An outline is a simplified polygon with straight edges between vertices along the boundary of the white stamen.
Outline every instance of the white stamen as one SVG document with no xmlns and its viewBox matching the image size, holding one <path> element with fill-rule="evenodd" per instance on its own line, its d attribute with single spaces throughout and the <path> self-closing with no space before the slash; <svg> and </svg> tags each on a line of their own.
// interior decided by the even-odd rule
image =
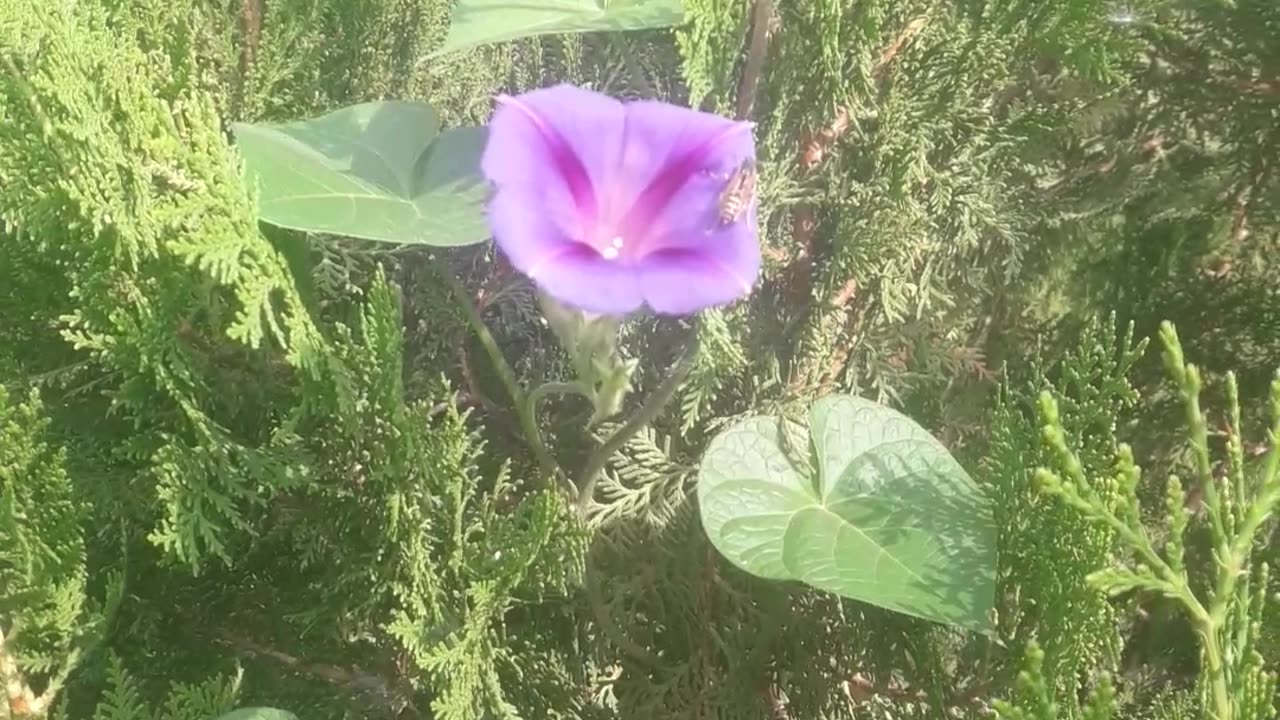
<svg viewBox="0 0 1280 720">
<path fill-rule="evenodd" d="M 608 245 L 600 251 L 603 258 L 610 260 L 616 259 L 624 245 L 623 237 L 617 236 L 610 241 L 609 247 Z"/>
</svg>

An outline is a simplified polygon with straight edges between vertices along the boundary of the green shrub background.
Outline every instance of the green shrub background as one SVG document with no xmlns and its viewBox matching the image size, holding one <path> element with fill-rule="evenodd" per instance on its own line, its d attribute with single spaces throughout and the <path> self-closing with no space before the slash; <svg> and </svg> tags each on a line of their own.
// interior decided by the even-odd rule
<svg viewBox="0 0 1280 720">
<path fill-rule="evenodd" d="M 1238 380 L 1243 450 L 1256 466 L 1268 442 L 1270 385 L 1280 362 L 1280 175 L 1280 5 L 1271 0 L 1118 3 L 1079 0 L 686 0 L 686 24 L 672 30 L 539 37 L 423 60 L 443 40 L 453 9 L 446 0 L 2 0 L 0 25 L 0 681 L 19 679 L 50 706 L 0 705 L 0 718 L 199 719 L 251 704 L 283 708 L 302 718 L 743 718 L 984 718 L 998 699 L 1008 717 L 1083 717 L 1208 718 L 1196 634 L 1167 598 L 1137 591 L 1108 596 L 1089 575 L 1131 559 L 1113 530 L 1039 491 L 1033 474 L 1064 462 L 1044 437 L 1039 392 L 1056 396 L 1066 439 L 1101 499 L 1119 503 L 1114 460 L 1125 441 L 1145 471 L 1135 491 L 1148 508 L 1162 508 L 1170 473 L 1192 478 L 1199 448 L 1155 347 L 1135 351 L 1169 319 L 1202 376 L 1214 458 L 1228 450 L 1227 370 Z M 486 123 L 495 93 L 524 90 L 569 81 L 622 97 L 656 97 L 758 122 L 764 274 L 749 300 L 699 318 L 702 351 L 677 403 L 611 460 L 596 514 L 585 524 L 540 484 L 506 396 L 443 275 L 459 277 L 523 379 L 557 378 L 569 363 L 539 319 L 532 293 L 486 245 L 445 252 L 380 246 L 259 226 L 228 129 L 232 121 L 294 120 L 370 99 L 425 99 L 450 126 Z M 766 583 L 730 567 L 706 541 L 691 491 L 700 452 L 718 428 L 749 413 L 796 409 L 829 392 L 854 392 L 901 409 L 940 438 L 995 501 L 1000 547 L 995 635 L 962 633 L 792 584 Z M 641 317 L 626 328 L 624 351 L 639 360 L 638 395 L 656 386 L 677 352 L 682 322 Z M 582 431 L 583 408 L 568 400 L 547 403 L 539 420 L 559 456 L 583 457 L 597 437 Z M 1272 668 L 1280 660 L 1276 609 L 1250 604 L 1235 649 Z M 1203 523 L 1195 518 L 1185 546 L 1193 586 L 1212 572 Z M 1240 718 L 1273 718 L 1272 683 L 1241 703 Z M 1275 560 L 1268 525 L 1250 567 Z M 761 21 L 774 28 L 765 46 L 750 40 Z"/>
</svg>

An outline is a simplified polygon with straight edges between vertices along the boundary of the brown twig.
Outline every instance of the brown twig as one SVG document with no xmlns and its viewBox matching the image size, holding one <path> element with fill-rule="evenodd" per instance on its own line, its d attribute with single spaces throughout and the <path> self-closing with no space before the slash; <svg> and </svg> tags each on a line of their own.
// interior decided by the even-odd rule
<svg viewBox="0 0 1280 720">
<path fill-rule="evenodd" d="M 819 380 L 818 393 L 820 395 L 830 392 L 844 372 L 857 345 L 857 334 L 853 333 L 853 328 L 859 325 L 865 316 L 870 306 L 870 302 L 862 302 L 857 305 L 857 309 L 849 314 L 844 324 L 843 330 L 846 336 L 843 340 L 839 341 L 831 354 L 825 371 Z M 844 310 L 848 306 L 839 306 L 839 310 Z"/>
<path fill-rule="evenodd" d="M 832 299 L 831 304 L 833 307 L 840 308 L 846 307 L 855 297 L 859 286 L 856 278 L 849 278 Z"/>
<path fill-rule="evenodd" d="M 1276 80 L 1236 80 L 1232 82 L 1233 87 L 1239 92 L 1249 95 L 1280 96 L 1280 79 Z"/>
<path fill-rule="evenodd" d="M 242 0 L 239 18 L 240 22 L 241 44 L 235 95 L 236 114 L 243 112 L 251 81 L 251 77 L 260 47 L 264 4 L 264 0 Z"/>
<path fill-rule="evenodd" d="M 756 96 L 762 74 L 770 40 L 777 28 L 774 15 L 774 0 L 757 0 L 754 4 L 751 23 L 752 29 L 745 62 L 739 84 L 736 99 L 736 119 L 743 120 L 752 115 Z"/>
<path fill-rule="evenodd" d="M 1233 207 L 1233 217 L 1230 235 L 1233 241 L 1238 243 L 1247 239 L 1251 233 L 1248 222 L 1249 190 L 1244 190 L 1238 195 Z"/>
<path fill-rule="evenodd" d="M 878 294 L 877 281 L 873 281 L 872 286 L 863 293 L 854 279 L 846 281 L 827 304 L 827 312 L 846 314 L 835 321 L 839 325 L 838 332 L 843 335 L 836 343 L 831 353 L 826 356 L 826 367 L 817 377 L 816 393 L 820 395 L 829 392 L 843 373 L 857 345 L 859 336 L 853 331 L 867 315 Z M 795 373 L 789 384 L 789 392 L 794 397 L 806 395 L 815 371 L 809 366 Z M 813 358 L 810 362 L 815 365 L 824 358 Z"/>
<path fill-rule="evenodd" d="M 261 41 L 261 36 L 263 9 L 263 0 L 242 0 L 240 19 L 243 44 L 241 49 L 239 70 L 243 76 L 247 76 L 256 60 Z"/>
<path fill-rule="evenodd" d="M 837 341 L 834 351 L 829 355 L 826 368 L 818 378 L 819 391 L 824 394 L 831 388 L 839 377 L 848 361 L 856 344 L 853 339 Z M 855 304 L 860 286 L 856 279 L 850 278 L 841 287 L 827 304 L 829 310 L 835 312 L 846 311 Z M 865 314 L 856 310 L 847 316 L 841 324 L 840 332 L 848 334 Z M 798 395 L 804 392 L 809 375 L 802 373 L 795 378 L 791 386 L 792 393 Z"/>
<path fill-rule="evenodd" d="M 793 211 L 793 243 L 795 251 L 786 270 L 786 285 L 791 288 L 797 298 L 808 296 L 817 223 L 816 208 L 810 204 L 802 204 Z M 851 126 L 852 108 L 843 107 L 838 109 L 833 120 L 818 132 L 806 134 L 802 140 L 798 163 L 804 173 L 813 173 L 829 155 L 830 151 Z M 882 51 L 871 70 L 872 79 L 879 79 L 890 65 L 929 22 L 929 15 L 923 15 L 911 20 Z M 848 303 L 855 297 L 856 292 L 842 293 L 843 302 Z"/>
<path fill-rule="evenodd" d="M 843 107 L 838 110 L 834 119 L 825 127 L 815 134 L 810 134 L 802 145 L 801 157 L 801 167 L 806 170 L 813 170 L 821 163 L 831 148 L 850 127 L 851 108 Z M 926 14 L 913 19 L 896 35 L 892 41 L 881 53 L 871 70 L 872 79 L 879 79 L 885 70 L 898 56 L 908 44 L 928 24 L 929 18 Z"/>
<path fill-rule="evenodd" d="M 782 692 L 776 682 L 771 682 L 764 692 L 765 699 L 770 713 L 770 720 L 792 720 L 785 703 L 782 698 Z"/>
<path fill-rule="evenodd" d="M 32 690 L 26 683 L 17 666 L 16 661 L 12 654 L 7 651 L 4 630 L 0 628 L 0 680 L 4 683 L 10 715 L 15 718 L 23 718 L 33 713 L 33 706 L 36 699 Z"/>
<path fill-rule="evenodd" d="M 928 699 L 926 693 L 922 690 L 912 690 L 908 688 L 898 687 L 892 684 L 881 686 L 877 685 L 860 673 L 855 673 L 843 684 L 846 696 L 853 704 L 861 703 L 875 696 L 884 697 L 896 702 L 924 702 Z"/>
<path fill-rule="evenodd" d="M 4 685 L 8 708 L 8 716 L 14 719 L 43 717 L 50 708 L 68 676 L 77 663 L 80 655 L 75 652 L 63 662 L 61 670 L 50 680 L 43 693 L 37 696 L 25 679 L 17 665 L 16 657 L 8 650 L 5 631 L 0 627 L 0 680 Z M 8 640 L 12 640 L 12 627 Z"/>
<path fill-rule="evenodd" d="M 847 700 L 854 705 L 864 703 L 876 697 L 883 698 L 896 703 L 928 703 L 928 693 L 921 689 L 914 689 L 894 683 L 882 684 L 875 683 L 861 673 L 855 673 L 848 679 L 840 684 Z M 957 692 L 945 702 L 949 709 L 971 709 L 982 702 L 988 694 L 989 689 L 985 683 L 975 681 L 962 691 Z"/>
<path fill-rule="evenodd" d="M 319 678 L 354 691 L 399 713 L 409 711 L 412 717 L 419 718 L 423 715 L 412 702 L 410 690 L 379 676 L 357 668 L 349 669 L 330 664 L 310 662 L 237 635 L 225 629 L 215 629 L 216 641 L 229 647 L 243 657 L 268 659 L 294 672 Z"/>
<path fill-rule="evenodd" d="M 1231 238 L 1234 242 L 1239 243 L 1247 239 L 1251 233 L 1248 222 L 1249 209 L 1254 194 L 1265 182 L 1269 173 L 1269 169 L 1265 154 L 1260 153 L 1254 161 L 1254 171 L 1249 180 L 1235 195 L 1233 205 L 1233 220 L 1231 230 Z"/>
</svg>

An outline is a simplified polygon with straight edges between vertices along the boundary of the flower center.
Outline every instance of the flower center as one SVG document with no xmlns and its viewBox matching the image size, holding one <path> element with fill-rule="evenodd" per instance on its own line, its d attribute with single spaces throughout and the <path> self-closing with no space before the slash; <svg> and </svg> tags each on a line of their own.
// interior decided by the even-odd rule
<svg viewBox="0 0 1280 720">
<path fill-rule="evenodd" d="M 607 245 L 600 250 L 601 256 L 607 260 L 614 260 L 619 256 L 620 252 L 624 245 L 623 239 L 619 236 L 615 236 Z"/>
</svg>

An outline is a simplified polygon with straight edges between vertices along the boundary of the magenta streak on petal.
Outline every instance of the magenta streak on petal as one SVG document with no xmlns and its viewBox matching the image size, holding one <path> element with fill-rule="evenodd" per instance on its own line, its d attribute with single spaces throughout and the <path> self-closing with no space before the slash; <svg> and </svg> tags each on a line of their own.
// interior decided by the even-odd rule
<svg viewBox="0 0 1280 720">
<path fill-rule="evenodd" d="M 567 185 L 585 225 L 589 227 L 595 223 L 597 216 L 597 202 L 589 176 L 583 163 L 570 146 L 556 130 L 542 119 L 533 109 L 517 98 L 507 95 L 498 95 L 495 101 L 516 108 L 530 120 L 544 140 L 560 175 Z M 585 237 L 574 240 L 585 241 Z"/>
<path fill-rule="evenodd" d="M 616 226 L 628 236 L 640 240 L 647 237 L 651 219 L 656 217 L 694 173 L 704 166 L 708 157 L 719 143 L 731 134 L 750 129 L 751 125 L 746 123 L 736 123 L 699 144 L 674 160 L 668 162 L 637 197 L 632 206 Z M 633 256 L 646 254 L 642 242 L 632 247 Z"/>
<path fill-rule="evenodd" d="M 678 265 L 682 263 L 702 262 L 713 267 L 734 283 L 738 291 L 743 294 L 749 293 L 753 284 L 742 277 L 731 265 L 726 263 L 719 257 L 709 253 L 701 253 L 681 248 L 666 248 L 658 251 L 649 256 L 652 265 Z"/>
</svg>

